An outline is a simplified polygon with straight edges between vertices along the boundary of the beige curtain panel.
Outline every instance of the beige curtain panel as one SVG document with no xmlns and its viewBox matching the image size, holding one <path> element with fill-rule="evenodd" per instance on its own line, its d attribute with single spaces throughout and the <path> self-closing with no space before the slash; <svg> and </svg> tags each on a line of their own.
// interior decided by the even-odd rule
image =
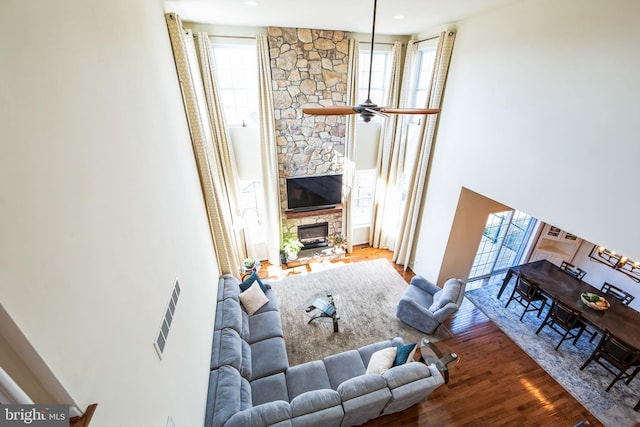
<svg viewBox="0 0 640 427">
<path fill-rule="evenodd" d="M 184 30 L 178 14 L 169 13 L 165 15 L 182 94 L 194 152 L 210 227 L 216 257 L 221 273 L 229 273 L 238 276 L 238 268 L 244 256 L 242 248 L 240 230 L 234 228 L 234 216 L 238 210 L 231 194 L 236 194 L 235 188 L 229 191 L 227 186 L 234 185 L 237 181 L 235 168 L 230 160 L 232 155 L 224 124 L 217 107 L 216 95 L 211 72 L 205 72 L 204 80 L 201 73 L 193 36 L 189 30 Z M 201 56 L 205 58 L 208 50 L 203 40 L 208 38 L 202 32 L 199 37 Z M 213 110 L 209 109 L 210 102 L 214 105 Z"/>
<path fill-rule="evenodd" d="M 415 168 L 412 174 L 411 184 L 407 196 L 406 204 L 401 217 L 401 227 L 397 244 L 394 251 L 393 262 L 404 265 L 405 271 L 410 261 L 416 237 L 420 208 L 424 194 L 427 189 L 427 178 L 433 144 L 439 115 L 427 115 L 423 125 L 423 134 Z M 441 108 L 443 95 L 455 38 L 455 31 L 442 32 L 439 38 L 434 67 L 434 72 L 426 108 Z"/>
<path fill-rule="evenodd" d="M 397 223 L 402 199 L 401 187 L 403 174 L 404 156 L 405 130 L 408 117 L 404 115 L 392 115 L 385 119 L 378 149 L 377 174 L 374 209 L 370 231 L 370 246 L 377 248 L 385 248 L 393 250 L 396 244 L 398 231 Z M 391 64 L 391 78 L 389 99 L 387 104 L 395 108 L 406 107 L 406 95 L 402 96 L 401 88 L 409 87 L 411 74 L 410 72 L 417 49 L 415 45 L 409 44 L 405 58 L 405 74 L 404 82 L 402 82 L 402 46 L 399 41 L 393 44 Z"/>
<path fill-rule="evenodd" d="M 280 265 L 280 250 L 281 232 L 279 171 L 278 167 L 274 111 L 273 94 L 271 88 L 271 71 L 268 41 L 266 35 L 258 35 L 257 40 L 258 70 L 259 84 L 259 118 L 261 150 L 263 191 L 265 207 L 265 216 L 267 240 L 267 251 L 268 261 L 273 265 Z"/>
<path fill-rule="evenodd" d="M 342 225 L 342 234 L 347 237 L 347 248 L 348 252 L 352 253 L 353 229 L 353 201 L 354 195 L 352 191 L 355 183 L 355 153 L 356 129 L 357 115 L 348 115 L 346 119 L 345 146 L 345 158 L 343 170 L 343 202 Z M 359 40 L 349 39 L 349 50 L 347 84 L 347 105 L 357 105 L 358 86 L 359 54 Z"/>
</svg>

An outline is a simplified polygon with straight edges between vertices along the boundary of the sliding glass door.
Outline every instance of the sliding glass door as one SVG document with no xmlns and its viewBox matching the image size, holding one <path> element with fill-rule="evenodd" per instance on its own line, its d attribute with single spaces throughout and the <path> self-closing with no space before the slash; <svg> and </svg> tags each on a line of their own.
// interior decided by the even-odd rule
<svg viewBox="0 0 640 427">
<path fill-rule="evenodd" d="M 487 284 L 491 284 L 499 282 L 509 267 L 520 264 L 537 220 L 527 214 L 517 211 L 510 210 L 489 214 L 487 221 L 469 276 L 467 289 L 472 289 Z"/>
</svg>

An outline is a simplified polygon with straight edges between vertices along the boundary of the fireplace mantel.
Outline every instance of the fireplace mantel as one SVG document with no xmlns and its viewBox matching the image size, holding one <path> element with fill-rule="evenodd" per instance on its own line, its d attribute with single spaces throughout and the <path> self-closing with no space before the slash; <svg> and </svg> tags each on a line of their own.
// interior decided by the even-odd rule
<svg viewBox="0 0 640 427">
<path fill-rule="evenodd" d="M 328 209 L 314 210 L 310 211 L 296 212 L 289 210 L 285 211 L 286 217 L 287 219 L 291 219 L 307 217 L 321 215 L 326 215 L 338 213 L 342 212 L 342 206 L 337 204 L 335 208 Z"/>
</svg>

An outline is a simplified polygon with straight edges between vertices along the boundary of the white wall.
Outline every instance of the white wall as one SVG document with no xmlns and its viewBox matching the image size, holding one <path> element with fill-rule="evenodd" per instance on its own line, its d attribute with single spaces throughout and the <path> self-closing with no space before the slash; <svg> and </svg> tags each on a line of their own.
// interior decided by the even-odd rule
<svg viewBox="0 0 640 427">
<path fill-rule="evenodd" d="M 448 80 L 414 268 L 416 272 L 437 279 L 448 241 L 461 187 L 466 187 L 476 192 L 624 254 L 631 259 L 640 259 L 640 228 L 635 226 L 640 203 L 634 195 L 639 176 L 637 164 L 640 153 L 637 122 L 640 115 L 640 57 L 637 53 L 640 42 L 640 2 L 632 0 L 564 0 L 528 0 L 459 23 Z"/>
<path fill-rule="evenodd" d="M 201 425 L 204 416 L 218 269 L 215 261 L 160 0 L 115 0 L 103 2 L 81 0 L 39 1 L 4 0 L 0 17 L 0 89 L 2 141 L 0 145 L 0 291 L 3 307 L 80 408 L 98 402 L 92 426 L 164 426 L 169 414 L 178 426 Z M 152 345 L 176 278 L 180 279 L 182 290 L 163 359 L 159 360 Z"/>
</svg>

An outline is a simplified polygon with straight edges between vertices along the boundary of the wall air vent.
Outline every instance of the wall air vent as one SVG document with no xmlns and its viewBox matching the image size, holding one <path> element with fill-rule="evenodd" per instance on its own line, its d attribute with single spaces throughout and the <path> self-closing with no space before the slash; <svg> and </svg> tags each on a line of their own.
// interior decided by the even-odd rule
<svg viewBox="0 0 640 427">
<path fill-rule="evenodd" d="M 178 280 L 177 278 L 174 287 L 162 320 L 157 337 L 154 343 L 154 347 L 160 359 L 162 359 L 162 356 L 167 340 L 172 321 L 177 305 L 179 296 L 181 291 Z"/>
</svg>

